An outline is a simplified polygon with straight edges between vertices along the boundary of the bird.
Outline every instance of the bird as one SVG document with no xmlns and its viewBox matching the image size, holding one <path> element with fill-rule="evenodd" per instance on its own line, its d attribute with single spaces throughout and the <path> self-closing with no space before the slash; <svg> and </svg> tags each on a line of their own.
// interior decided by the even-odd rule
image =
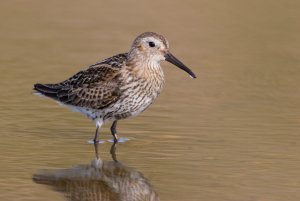
<svg viewBox="0 0 300 201">
<path fill-rule="evenodd" d="M 104 123 L 113 122 L 110 128 L 114 142 L 118 142 L 117 127 L 117 122 L 120 120 L 137 116 L 152 104 L 162 90 L 165 82 L 165 78 L 163 70 L 160 64 L 165 60 L 171 63 L 189 74 L 193 79 L 197 76 L 185 65 L 172 54 L 169 49 L 169 43 L 165 37 L 155 32 L 144 32 L 135 38 L 128 52 L 115 55 L 89 66 L 85 69 L 80 71 L 64 81 L 54 84 L 34 84 L 34 89 L 36 93 L 53 99 L 63 105 L 68 107 L 73 110 L 84 114 L 95 122 L 96 126 L 96 130 L 93 140 L 94 143 L 98 143 L 99 130 Z"/>
</svg>

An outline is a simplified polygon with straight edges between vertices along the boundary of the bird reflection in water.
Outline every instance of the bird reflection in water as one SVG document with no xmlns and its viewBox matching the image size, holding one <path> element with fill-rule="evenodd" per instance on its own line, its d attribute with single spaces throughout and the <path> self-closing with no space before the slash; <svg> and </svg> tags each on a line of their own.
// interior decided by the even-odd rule
<svg viewBox="0 0 300 201">
<path fill-rule="evenodd" d="M 111 150 L 110 150 L 113 161 L 104 161 L 99 157 L 98 150 L 98 144 L 94 144 L 95 148 L 96 159 L 92 160 L 91 165 L 78 165 L 70 169 L 52 170 L 42 170 L 33 176 L 33 179 L 36 183 L 49 185 L 54 187 L 54 189 L 65 194 L 67 200 L 74 201 L 158 201 L 160 200 L 157 194 L 151 185 L 143 175 L 135 169 L 127 166 L 117 160 L 116 151 L 116 145 L 115 143 L 111 146 Z"/>
</svg>

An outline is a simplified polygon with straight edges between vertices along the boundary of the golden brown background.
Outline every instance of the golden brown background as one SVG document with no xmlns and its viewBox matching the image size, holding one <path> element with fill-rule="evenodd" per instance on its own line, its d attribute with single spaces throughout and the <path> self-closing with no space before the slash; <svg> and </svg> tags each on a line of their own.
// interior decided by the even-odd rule
<svg viewBox="0 0 300 201">
<path fill-rule="evenodd" d="M 94 158 L 93 147 L 86 142 L 94 135 L 94 124 L 81 115 L 61 107 L 53 101 L 32 95 L 32 85 L 37 82 L 57 82 L 67 78 L 81 69 L 111 55 L 127 51 L 133 39 L 143 31 L 154 31 L 165 35 L 169 40 L 172 52 L 196 73 L 199 78 L 192 80 L 183 72 L 167 63 L 163 63 L 167 80 L 164 91 L 154 105 L 138 118 L 122 121 L 119 125 L 120 135 L 133 139 L 118 146 L 118 159 L 143 173 L 156 190 L 162 201 L 295 201 L 300 200 L 300 44 L 299 36 L 300 2 L 296 0 L 265 0 L 227 1 L 205 0 L 140 1 L 136 0 L 121 1 L 79 0 L 48 1 L 36 0 L 9 0 L 0 2 L 0 90 L 1 94 L 0 105 L 0 200 L 58 200 L 65 200 L 63 194 L 33 182 L 30 177 L 39 169 L 67 168 L 77 164 L 87 164 Z M 105 160 L 110 160 L 109 143 L 101 145 L 101 157 Z M 107 125 L 102 131 L 102 139 L 111 139 Z"/>
</svg>

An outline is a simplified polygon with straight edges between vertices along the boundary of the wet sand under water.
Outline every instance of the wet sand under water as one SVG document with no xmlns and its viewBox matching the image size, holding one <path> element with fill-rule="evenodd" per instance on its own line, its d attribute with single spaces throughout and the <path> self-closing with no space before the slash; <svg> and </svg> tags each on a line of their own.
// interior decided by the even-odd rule
<svg viewBox="0 0 300 201">
<path fill-rule="evenodd" d="M 2 1 L 0 8 L 1 29 L 0 34 L 0 89 L 1 93 L 0 106 L 1 121 L 0 148 L 0 200 L 32 201 L 37 200 L 66 200 L 66 192 L 35 183 L 31 178 L 42 170 L 57 171 L 71 169 L 81 164 L 89 165 L 95 158 L 93 145 L 87 143 L 94 135 L 95 125 L 80 114 L 72 112 L 51 100 L 33 96 L 32 85 L 37 82 L 48 83 L 61 81 L 85 67 L 109 56 L 127 51 L 133 39 L 141 32 L 154 31 L 165 35 L 169 40 L 172 52 L 197 74 L 198 79 L 192 80 L 183 72 L 167 63 L 163 64 L 167 80 L 164 90 L 155 103 L 139 117 L 122 121 L 118 125 L 119 135 L 133 140 L 118 144 L 117 158 L 126 168 L 125 175 L 131 171 L 151 188 L 162 201 L 200 201 L 300 201 L 300 117 L 300 103 L 299 32 L 300 3 L 296 1 L 209 1 L 161 1 L 157 2 L 115 1 L 50 1 L 25 0 Z M 101 132 L 101 138 L 107 141 L 99 146 L 99 153 L 105 164 L 111 164 L 109 125 L 105 125 Z"/>
</svg>

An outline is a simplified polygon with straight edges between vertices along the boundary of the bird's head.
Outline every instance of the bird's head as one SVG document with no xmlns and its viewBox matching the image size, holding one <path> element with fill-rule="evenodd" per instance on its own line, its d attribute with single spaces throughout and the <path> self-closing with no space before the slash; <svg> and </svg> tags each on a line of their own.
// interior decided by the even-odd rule
<svg viewBox="0 0 300 201">
<path fill-rule="evenodd" d="M 131 48 L 129 52 L 128 58 L 130 62 L 145 63 L 149 64 L 150 65 L 159 65 L 161 61 L 165 60 L 175 65 L 181 69 L 187 72 L 192 78 L 196 78 L 195 74 L 186 66 L 174 56 L 170 53 L 169 48 L 169 44 L 165 37 L 156 33 L 152 32 L 145 32 L 138 36 L 133 42 Z"/>
</svg>

